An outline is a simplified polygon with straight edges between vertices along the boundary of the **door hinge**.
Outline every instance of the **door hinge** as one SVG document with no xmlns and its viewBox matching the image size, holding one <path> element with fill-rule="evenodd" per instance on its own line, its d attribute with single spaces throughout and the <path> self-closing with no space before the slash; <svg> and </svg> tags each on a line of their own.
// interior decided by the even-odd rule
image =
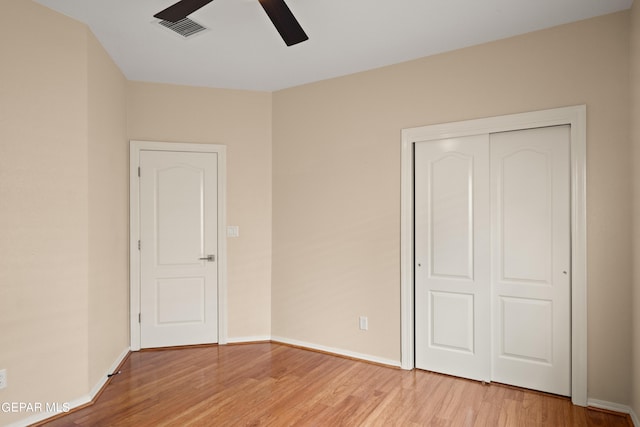
<svg viewBox="0 0 640 427">
<path fill-rule="evenodd" d="M 142 168 L 138 167 L 138 177 L 141 177 L 141 169 Z"/>
<path fill-rule="evenodd" d="M 139 313 L 138 320 L 140 324 L 141 322 L 141 313 Z"/>
<path fill-rule="evenodd" d="M 138 240 L 138 250 L 141 250 L 141 242 L 142 241 Z"/>
</svg>

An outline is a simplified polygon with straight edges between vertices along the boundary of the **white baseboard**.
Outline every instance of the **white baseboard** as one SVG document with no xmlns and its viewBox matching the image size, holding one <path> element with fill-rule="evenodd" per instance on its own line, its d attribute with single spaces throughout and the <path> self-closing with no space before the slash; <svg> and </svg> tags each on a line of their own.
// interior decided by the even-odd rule
<svg viewBox="0 0 640 427">
<path fill-rule="evenodd" d="M 630 413 L 631 409 L 629 406 L 613 402 L 604 401 L 602 400 L 589 398 L 587 401 L 587 405 L 596 408 L 608 410 L 627 414 Z"/>
<path fill-rule="evenodd" d="M 635 427 L 640 427 L 640 419 L 633 409 L 632 407 L 629 414 L 631 416 L 632 422 Z"/>
<path fill-rule="evenodd" d="M 104 386 L 108 380 L 108 375 L 112 374 L 118 367 L 127 356 L 130 352 L 130 348 L 126 347 L 114 362 L 109 368 L 103 375 L 98 383 L 94 385 L 94 386 L 89 393 L 90 400 L 93 400 L 98 393 Z"/>
<path fill-rule="evenodd" d="M 588 398 L 587 405 L 591 407 L 617 412 L 625 414 L 629 414 L 635 427 L 640 427 L 640 422 L 638 417 L 630 406 L 617 403 L 613 402 L 603 401 L 598 399 L 594 399 Z"/>
<path fill-rule="evenodd" d="M 265 335 L 263 336 L 259 336 L 237 337 L 231 337 L 227 339 L 226 344 L 250 343 L 255 342 L 267 342 L 271 341 L 271 336 Z"/>
<path fill-rule="evenodd" d="M 122 362 L 129 353 L 129 348 L 126 348 L 118 357 L 96 385 L 91 389 L 89 393 L 79 398 L 73 400 L 69 402 L 59 403 L 60 406 L 65 405 L 64 408 L 66 412 L 90 403 L 106 383 L 108 379 L 108 374 L 111 374 Z M 28 417 L 10 424 L 5 427 L 25 427 L 55 416 L 60 414 L 62 412 L 39 412 Z"/>
<path fill-rule="evenodd" d="M 54 412 L 43 411 L 34 414 L 28 417 L 10 424 L 5 427 L 26 427 L 36 423 L 55 416 L 60 414 L 62 412 Z M 92 400 L 88 394 L 87 395 L 69 402 L 59 403 L 57 404 L 61 406 L 65 404 L 65 411 L 67 412 L 73 409 L 89 403 Z"/>
<path fill-rule="evenodd" d="M 396 367 L 400 367 L 402 363 L 398 360 L 392 360 L 355 352 L 352 352 L 347 350 L 334 348 L 306 342 L 280 337 L 274 336 L 270 339 L 274 342 L 277 342 L 324 352 L 370 362 Z"/>
</svg>

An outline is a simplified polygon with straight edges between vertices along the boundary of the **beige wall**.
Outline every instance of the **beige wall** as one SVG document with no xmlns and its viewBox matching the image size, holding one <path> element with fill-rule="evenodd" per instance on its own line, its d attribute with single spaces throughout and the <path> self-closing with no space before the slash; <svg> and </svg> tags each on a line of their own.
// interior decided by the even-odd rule
<svg viewBox="0 0 640 427">
<path fill-rule="evenodd" d="M 271 327 L 270 298 L 271 256 L 271 93 L 261 92 L 214 89 L 134 82 L 128 84 L 128 132 L 130 139 L 176 142 L 214 143 L 227 145 L 227 224 L 240 226 L 240 238 L 228 238 L 228 336 L 230 340 L 245 338 L 269 338 Z"/>
<path fill-rule="evenodd" d="M 400 134 L 402 128 L 586 103 L 588 110 L 588 238 L 589 346 L 588 389 L 589 397 L 623 404 L 629 400 L 630 332 L 630 187 L 628 93 L 629 13 L 619 13 L 423 59 L 276 92 L 273 109 L 274 190 L 272 314 L 272 335 L 394 360 L 400 359 L 400 264 Z M 358 315 L 369 316 L 369 332 L 358 331 Z"/>
<path fill-rule="evenodd" d="M 25 0 L 3 1 L 0 17 L 0 55 L 3 59 L 0 74 L 0 333 L 0 367 L 7 369 L 9 387 L 0 391 L 0 402 L 68 401 L 86 394 L 88 381 L 87 334 L 88 221 L 87 120 L 87 32 L 84 26 Z M 0 424 L 19 418 L 25 415 L 1 413 Z M 29 22 L 30 31 L 24 31 L 25 19 Z"/>
<path fill-rule="evenodd" d="M 635 1 L 631 11 L 631 48 L 630 52 L 631 68 L 631 130 L 633 173 L 633 250 L 633 283 L 632 302 L 633 322 L 632 335 L 632 376 L 631 405 L 637 417 L 640 417 L 640 5 Z"/>
<path fill-rule="evenodd" d="M 107 370 L 129 346 L 128 297 L 129 293 L 128 256 L 129 239 L 128 228 L 129 217 L 128 174 L 129 144 L 126 133 L 126 81 L 123 75 L 88 29 L 88 117 L 89 123 L 88 146 L 88 175 L 89 193 L 88 198 L 89 220 L 88 236 L 89 244 L 88 275 L 89 297 L 88 302 L 89 386 L 94 387 L 105 375 Z"/>
<path fill-rule="evenodd" d="M 5 59 L 0 74 L 0 329 L 3 340 L 0 350 L 0 368 L 7 369 L 9 386 L 0 392 L 0 402 L 67 402 L 83 398 L 105 376 L 110 366 L 128 346 L 127 308 L 128 284 L 128 186 L 127 181 L 128 143 L 126 139 L 125 79 L 86 27 L 29 1 L 11 0 L 3 2 L 3 13 L 0 19 L 0 55 Z M 38 414 L 31 413 L 13 414 L 1 413 L 0 425 Z M 28 18 L 32 30 L 25 32 L 22 23 Z"/>
</svg>

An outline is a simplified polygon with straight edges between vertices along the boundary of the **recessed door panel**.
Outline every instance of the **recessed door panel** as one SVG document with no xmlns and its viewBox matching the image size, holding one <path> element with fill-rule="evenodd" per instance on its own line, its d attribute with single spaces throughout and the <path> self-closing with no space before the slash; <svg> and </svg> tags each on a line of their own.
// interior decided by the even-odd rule
<svg viewBox="0 0 640 427">
<path fill-rule="evenodd" d="M 179 278 L 161 279 L 157 281 L 156 288 L 157 297 L 156 322 L 157 325 L 175 325 L 191 323 L 203 323 L 205 320 L 205 308 L 206 304 L 205 277 L 190 277 L 188 278 Z"/>
<path fill-rule="evenodd" d="M 501 280 L 548 283 L 551 264 L 551 211 L 552 203 L 550 199 L 551 189 L 551 162 L 550 153 L 536 151 L 531 149 L 521 149 L 502 158 L 499 165 L 501 178 L 499 192 L 501 212 L 499 214 L 501 221 L 499 225 L 501 238 Z"/>
<path fill-rule="evenodd" d="M 471 156 L 458 153 L 451 153 L 434 161 L 431 166 L 432 175 L 430 192 L 431 198 L 430 202 L 431 210 L 430 216 L 431 250 L 431 276 L 454 277 L 468 279 L 473 279 L 473 241 L 472 206 L 473 160 Z"/>
<path fill-rule="evenodd" d="M 204 177 L 204 171 L 187 165 L 180 165 L 156 170 L 156 208 L 155 206 L 157 229 L 157 262 L 159 266 L 199 264 L 198 257 L 203 253 L 204 243 L 204 206 L 203 201 Z"/>
<path fill-rule="evenodd" d="M 548 300 L 537 300 L 533 299 L 500 297 L 500 308 L 501 340 L 500 357 L 518 359 L 548 364 L 552 364 L 553 343 L 551 339 L 553 335 L 552 326 L 552 302 Z M 524 331 L 529 331 L 525 335 Z"/>
<path fill-rule="evenodd" d="M 440 347 L 441 349 L 459 351 L 473 354 L 474 350 L 474 299 L 472 294 L 465 294 L 438 292 L 430 292 L 431 310 L 431 334 L 430 345 L 433 347 Z"/>
</svg>

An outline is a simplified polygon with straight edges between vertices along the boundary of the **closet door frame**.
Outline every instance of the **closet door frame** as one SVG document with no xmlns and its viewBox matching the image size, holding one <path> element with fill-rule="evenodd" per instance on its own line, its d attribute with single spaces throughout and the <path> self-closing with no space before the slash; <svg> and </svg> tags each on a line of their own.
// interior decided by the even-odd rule
<svg viewBox="0 0 640 427">
<path fill-rule="evenodd" d="M 587 285 L 586 262 L 587 245 L 586 238 L 586 105 L 575 106 L 455 122 L 403 129 L 402 133 L 401 170 L 401 367 L 408 370 L 415 369 L 414 353 L 415 349 L 414 328 L 414 217 L 413 182 L 414 146 L 415 142 L 499 132 L 519 130 L 558 125 L 570 125 L 571 217 L 571 269 L 572 273 L 571 292 L 571 398 L 573 403 L 580 406 L 587 406 Z"/>
</svg>

